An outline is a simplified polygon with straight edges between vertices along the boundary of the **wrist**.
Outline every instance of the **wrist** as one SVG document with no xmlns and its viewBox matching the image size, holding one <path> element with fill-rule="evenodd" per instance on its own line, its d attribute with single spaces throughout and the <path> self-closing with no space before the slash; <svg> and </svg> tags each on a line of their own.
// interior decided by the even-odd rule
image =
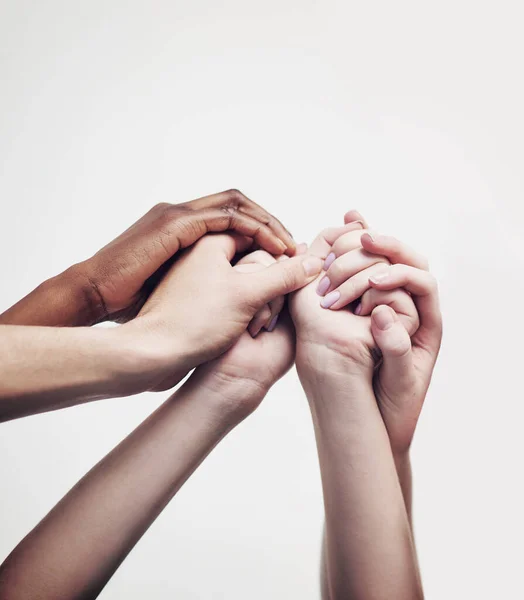
<svg viewBox="0 0 524 600">
<path fill-rule="evenodd" d="M 92 301 L 92 296 L 87 289 L 87 281 L 75 267 L 71 267 L 62 273 L 45 281 L 0 316 L 0 324 L 36 326 L 60 326 L 64 327 L 89 326 L 99 320 L 94 313 L 95 308 Z"/>
<path fill-rule="evenodd" d="M 371 383 L 374 367 L 371 355 L 360 347 L 352 350 L 348 346 L 348 351 L 343 353 L 339 349 L 330 347 L 329 345 L 308 340 L 297 338 L 296 355 L 296 367 L 301 378 L 321 383 L 327 380 L 340 381 L 347 380 L 348 384 L 359 385 L 363 382 Z"/>
<path fill-rule="evenodd" d="M 206 391 L 210 407 L 218 421 L 222 422 L 228 427 L 234 427 L 242 421 L 256 409 L 269 391 L 270 386 L 252 378 L 232 374 L 216 365 L 216 361 L 212 361 L 198 367 L 192 377 L 191 382 Z"/>
<path fill-rule="evenodd" d="M 175 332 L 164 323 L 158 323 L 148 317 L 139 316 L 125 324 L 115 327 L 111 329 L 120 347 L 125 350 L 125 373 L 129 382 L 133 387 L 133 393 L 139 393 L 145 391 L 163 391 L 174 386 L 192 369 L 196 366 L 196 354 L 187 342 L 183 332 Z"/>
<path fill-rule="evenodd" d="M 84 261 L 71 266 L 58 277 L 65 282 L 69 283 L 71 289 L 75 291 L 75 301 L 77 308 L 79 314 L 83 320 L 83 325 L 92 325 L 104 321 L 107 317 L 107 309 L 103 298 L 89 273 L 88 261 Z"/>
</svg>

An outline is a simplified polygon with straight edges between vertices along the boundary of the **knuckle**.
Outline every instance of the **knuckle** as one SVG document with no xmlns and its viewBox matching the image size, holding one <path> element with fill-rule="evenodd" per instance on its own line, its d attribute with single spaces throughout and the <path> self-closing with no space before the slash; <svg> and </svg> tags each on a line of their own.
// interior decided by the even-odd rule
<svg viewBox="0 0 524 600">
<path fill-rule="evenodd" d="M 162 202 L 155 205 L 150 209 L 150 213 L 151 213 L 155 215 L 161 216 L 165 215 L 168 210 L 172 205 L 166 202 Z"/>
<path fill-rule="evenodd" d="M 225 193 L 228 203 L 234 204 L 236 208 L 247 200 L 246 196 L 239 190 L 235 188 L 233 188 L 226 191 Z"/>
<path fill-rule="evenodd" d="M 282 271 L 282 279 L 285 289 L 293 289 L 298 285 L 299 281 L 297 270 L 289 268 Z"/>
</svg>

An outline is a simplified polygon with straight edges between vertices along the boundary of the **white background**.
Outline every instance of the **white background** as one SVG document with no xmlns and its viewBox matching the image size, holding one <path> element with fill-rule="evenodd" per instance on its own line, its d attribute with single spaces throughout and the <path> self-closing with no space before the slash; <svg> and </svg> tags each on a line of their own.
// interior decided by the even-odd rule
<svg viewBox="0 0 524 600">
<path fill-rule="evenodd" d="M 341 222 L 344 211 L 358 207 L 377 230 L 398 236 L 429 256 L 441 287 L 446 332 L 441 357 L 413 447 L 416 533 L 427 599 L 524 598 L 521 541 L 524 534 L 524 454 L 521 347 L 524 330 L 523 176 L 524 120 L 522 3 L 444 0 L 438 2 L 186 1 L 35 2 L 0 0 L 0 310 L 8 307 L 41 281 L 93 253 L 159 201 L 183 201 L 235 186 L 278 215 L 300 240 L 309 241 L 321 227 Z M 318 468 L 310 417 L 294 372 L 276 386 L 260 409 L 225 440 L 191 479 L 134 550 L 106 588 L 102 598 L 316 599 L 322 508 Z M 161 402 L 166 395 L 153 395 L 100 402 L 1 425 L 0 559 L 4 557 L 80 477 Z"/>
</svg>

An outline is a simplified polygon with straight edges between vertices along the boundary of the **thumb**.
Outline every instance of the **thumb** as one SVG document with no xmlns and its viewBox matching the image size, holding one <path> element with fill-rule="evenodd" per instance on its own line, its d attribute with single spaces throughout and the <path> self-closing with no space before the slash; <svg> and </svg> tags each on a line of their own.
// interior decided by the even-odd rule
<svg viewBox="0 0 524 600">
<path fill-rule="evenodd" d="M 413 361 L 411 340 L 407 331 L 392 308 L 386 305 L 380 305 L 373 310 L 371 317 L 371 331 L 374 339 L 383 356 L 383 363 L 381 367 L 381 378 L 390 393 L 401 392 L 410 386 L 413 376 Z"/>
<path fill-rule="evenodd" d="M 246 281 L 250 296 L 253 298 L 253 304 L 258 306 L 267 303 L 280 296 L 285 295 L 303 287 L 312 281 L 322 271 L 323 260 L 318 257 L 306 254 L 280 261 L 256 273 L 246 274 Z"/>
</svg>

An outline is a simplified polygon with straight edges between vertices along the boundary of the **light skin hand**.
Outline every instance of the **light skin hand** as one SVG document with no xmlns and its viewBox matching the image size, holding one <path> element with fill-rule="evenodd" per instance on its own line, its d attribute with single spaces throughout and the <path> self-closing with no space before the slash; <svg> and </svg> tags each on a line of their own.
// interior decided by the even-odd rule
<svg viewBox="0 0 524 600">
<path fill-rule="evenodd" d="M 245 331 L 230 350 L 215 360 L 199 367 L 187 382 L 166 402 L 85 476 L 17 547 L 0 568 L 0 599 L 16 600 L 31 597 L 34 590 L 38 590 L 40 600 L 59 598 L 80 599 L 96 597 L 130 551 L 167 504 L 210 452 L 230 430 L 256 409 L 269 389 L 291 367 L 294 357 L 294 332 L 289 319 L 284 315 L 272 332 L 263 331 L 254 338 Z M 242 272 L 246 266 L 264 269 L 274 258 L 258 254 L 244 259 L 235 269 Z"/>
<path fill-rule="evenodd" d="M 374 391 L 390 440 L 408 514 L 411 520 L 412 501 L 409 450 L 437 356 L 442 333 L 442 323 L 439 306 L 436 281 L 428 272 L 428 263 L 426 259 L 394 238 L 363 232 L 358 241 L 355 237 L 352 244 L 348 244 L 348 236 L 342 236 L 334 244 L 330 270 L 338 264 L 345 266 L 331 277 L 337 283 L 341 281 L 342 298 L 353 300 L 365 290 L 358 303 L 354 303 L 354 312 L 365 317 L 375 344 L 372 353 L 378 359 L 373 376 Z M 410 280 L 410 284 L 399 288 L 392 285 L 375 285 L 372 277 L 391 272 L 386 265 L 399 264 L 391 268 L 393 273 L 402 272 L 404 280 Z M 413 293 L 415 280 L 418 284 L 419 295 Z M 340 308 L 344 301 L 332 305 L 332 309 Z M 357 273 L 357 285 L 344 278 L 355 279 Z M 357 293 L 348 295 L 348 291 L 357 289 Z M 364 268 L 368 265 L 375 265 L 372 270 Z M 359 219 L 364 219 L 357 213 Z"/>
<path fill-rule="evenodd" d="M 208 232 L 232 231 L 252 239 L 256 245 L 276 255 L 282 254 L 295 255 L 295 244 L 290 234 L 277 219 L 236 189 L 178 204 L 163 203 L 154 207 L 127 230 L 89 259 L 73 266 L 63 273 L 47 281 L 0 316 L 0 324 L 58 326 L 88 326 L 98 322 L 110 320 L 122 323 L 129 321 L 137 314 L 170 265 L 172 257 L 181 250 L 190 246 Z"/>
<path fill-rule="evenodd" d="M 296 328 L 297 342 L 297 370 L 310 404 L 317 442 L 323 485 L 326 514 L 324 588 L 325 598 L 421 598 L 422 594 L 410 527 L 388 435 L 375 398 L 372 384 L 374 370 L 378 359 L 377 346 L 372 334 L 370 317 L 361 317 L 350 311 L 323 308 L 317 290 L 319 279 L 291 295 L 290 310 Z M 323 231 L 311 246 L 310 252 L 327 258 L 337 239 L 346 236 L 358 247 L 365 223 L 357 224 L 349 222 L 343 227 Z M 392 292 L 392 301 L 406 308 L 406 318 L 413 319 L 413 328 L 417 326 L 416 311 L 410 312 L 403 290 Z"/>
<path fill-rule="evenodd" d="M 326 276 L 330 281 L 330 288 L 319 284 L 320 292 L 340 294 L 340 298 L 330 306 L 330 310 L 337 310 L 352 302 L 358 302 L 353 311 L 363 318 L 371 333 L 375 349 L 379 351 L 380 361 L 374 373 L 374 384 L 377 400 L 389 434 L 394 454 L 400 457 L 408 452 L 439 350 L 442 334 L 442 322 L 438 298 L 438 287 L 435 279 L 430 273 L 427 259 L 393 237 L 366 232 L 355 232 L 339 237 L 333 245 Z"/>
<path fill-rule="evenodd" d="M 238 269 L 230 264 L 236 253 L 245 249 L 245 240 L 229 235 L 219 234 L 206 236 L 185 253 L 163 279 L 136 319 L 122 327 L 129 336 L 139 336 L 157 359 L 158 370 L 149 388 L 158 390 L 170 388 L 193 367 L 221 355 L 234 344 L 260 310 L 272 302 L 278 307 L 280 297 L 305 285 L 314 279 L 321 270 L 322 262 L 317 256 L 302 255 L 275 262 L 269 266 L 258 265 L 256 269 L 242 263 Z"/>
<path fill-rule="evenodd" d="M 301 255 L 277 262 L 256 272 L 242 272 L 233 268 L 230 262 L 237 251 L 244 250 L 249 241 L 226 234 L 208 235 L 186 251 L 166 274 L 135 319 L 114 329 L 62 328 L 0 326 L 0 420 L 6 420 L 102 398 L 129 395 L 148 390 L 165 390 L 176 384 L 192 368 L 218 356 L 231 347 L 246 330 L 254 316 L 267 304 L 311 281 L 321 269 L 322 261 L 316 257 Z"/>
</svg>

